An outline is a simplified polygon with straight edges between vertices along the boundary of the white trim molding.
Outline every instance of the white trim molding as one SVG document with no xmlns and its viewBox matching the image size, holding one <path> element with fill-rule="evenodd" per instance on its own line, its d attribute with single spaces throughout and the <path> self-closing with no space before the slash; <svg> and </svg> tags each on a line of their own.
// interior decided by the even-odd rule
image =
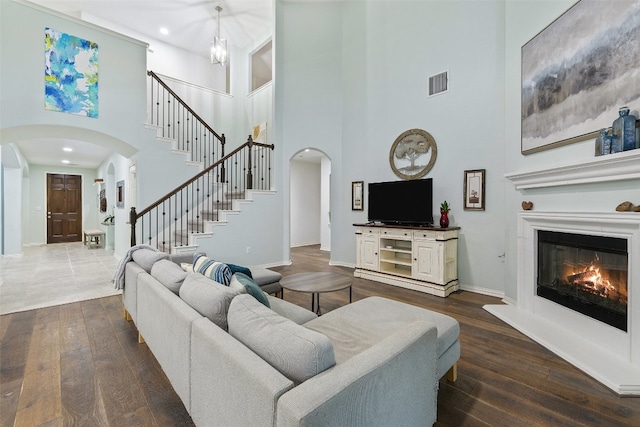
<svg viewBox="0 0 640 427">
<path fill-rule="evenodd" d="M 592 160 L 586 161 L 579 164 L 570 164 L 541 169 L 526 171 L 515 171 L 503 175 L 512 182 L 518 190 L 548 187 L 617 181 L 640 179 L 640 149 L 618 153 L 596 157 Z"/>
</svg>

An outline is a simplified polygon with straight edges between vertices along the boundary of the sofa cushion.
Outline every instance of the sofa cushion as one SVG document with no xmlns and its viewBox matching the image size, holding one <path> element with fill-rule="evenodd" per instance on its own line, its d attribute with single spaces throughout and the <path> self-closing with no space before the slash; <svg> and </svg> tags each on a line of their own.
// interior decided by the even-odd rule
<svg viewBox="0 0 640 427">
<path fill-rule="evenodd" d="M 248 276 L 242 273 L 235 273 L 232 277 L 229 286 L 236 289 L 240 287 L 244 287 L 244 292 L 238 292 L 241 293 L 246 293 L 252 295 L 254 298 L 267 307 L 271 307 L 266 293 Z"/>
<path fill-rule="evenodd" d="M 224 263 L 210 259 L 204 255 L 196 253 L 193 258 L 193 272 L 199 273 L 224 285 L 228 286 L 230 282 L 232 274 L 228 266 Z"/>
<path fill-rule="evenodd" d="M 179 291 L 180 298 L 201 314 L 223 329 L 227 331 L 227 314 L 231 300 L 239 294 L 228 287 L 214 281 L 198 273 L 193 273 L 187 275 Z"/>
<path fill-rule="evenodd" d="M 280 298 L 268 295 L 268 299 L 270 304 L 270 308 L 278 314 L 300 325 L 305 323 L 318 317 L 315 313 L 309 310 Z"/>
<path fill-rule="evenodd" d="M 281 273 L 277 272 L 261 267 L 250 267 L 252 274 L 252 278 L 260 287 L 267 284 L 276 283 L 280 281 L 282 277 Z"/>
<path fill-rule="evenodd" d="M 241 295 L 233 299 L 228 314 L 229 333 L 248 347 L 285 376 L 296 383 L 301 383 L 335 365 L 335 359 L 331 341 L 323 334 L 310 330 L 283 317 L 261 304 L 254 298 L 249 295 Z"/>
<path fill-rule="evenodd" d="M 167 259 L 162 259 L 154 264 L 151 270 L 151 275 L 162 284 L 177 295 L 187 275 L 187 273 L 177 264 Z"/>
<path fill-rule="evenodd" d="M 179 265 L 183 263 L 187 263 L 191 264 L 193 261 L 194 253 L 178 253 L 174 254 L 170 254 L 169 259 L 173 262 Z M 206 256 L 207 255 L 203 253 L 203 255 L 205 255 Z"/>
<path fill-rule="evenodd" d="M 337 363 L 342 363 L 411 323 L 418 321 L 426 321 L 435 325 L 438 333 L 437 348 L 438 359 L 457 341 L 460 330 L 458 321 L 449 316 L 419 307 L 381 297 L 368 297 L 327 313 L 303 325 L 308 328 L 319 332 L 330 338 L 333 344 Z M 344 325 L 349 325 L 349 329 L 345 329 Z"/>
<path fill-rule="evenodd" d="M 145 248 L 138 249 L 133 251 L 131 255 L 133 260 L 142 268 L 148 273 L 150 273 L 152 267 L 156 262 L 160 260 L 166 259 L 170 256 L 166 253 Z"/>
</svg>

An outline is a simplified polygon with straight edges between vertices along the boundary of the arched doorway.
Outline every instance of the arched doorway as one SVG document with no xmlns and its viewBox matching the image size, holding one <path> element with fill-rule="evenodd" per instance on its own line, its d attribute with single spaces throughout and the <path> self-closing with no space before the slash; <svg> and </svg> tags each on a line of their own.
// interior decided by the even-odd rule
<svg viewBox="0 0 640 427">
<path fill-rule="evenodd" d="M 121 140 L 97 131 L 69 126 L 55 125 L 30 125 L 4 128 L 0 134 L 0 142 L 3 152 L 16 152 L 15 156 L 4 155 L 1 159 L 3 166 L 10 169 L 9 179 L 2 179 L 0 191 L 6 201 L 9 195 L 13 203 L 4 205 L 4 214 L 0 216 L 0 227 L 4 254 L 20 254 L 23 244 L 35 244 L 44 242 L 47 235 L 46 217 L 47 207 L 45 194 L 42 189 L 46 181 L 41 177 L 48 172 L 64 172 L 75 173 L 74 168 L 80 168 L 78 173 L 88 178 L 83 180 L 83 225 L 89 217 L 89 228 L 95 228 L 104 217 L 103 213 L 99 212 L 95 202 L 97 189 L 93 184 L 96 167 L 70 163 L 64 164 L 58 158 L 57 163 L 30 162 L 22 153 L 28 149 L 48 158 L 54 158 L 53 149 L 63 153 L 63 147 L 76 144 L 74 150 L 80 146 L 88 146 L 91 152 L 117 153 L 124 158 L 129 158 L 137 152 L 136 148 Z M 14 156 L 17 160 L 17 166 L 11 165 L 10 161 Z M 27 175 L 24 179 L 16 174 Z"/>
<path fill-rule="evenodd" d="M 314 245 L 320 245 L 320 249 L 324 251 L 331 251 L 331 216 L 330 193 L 331 162 L 327 155 L 320 151 L 312 148 L 307 148 L 295 154 L 290 160 L 290 246 L 294 247 Z"/>
</svg>

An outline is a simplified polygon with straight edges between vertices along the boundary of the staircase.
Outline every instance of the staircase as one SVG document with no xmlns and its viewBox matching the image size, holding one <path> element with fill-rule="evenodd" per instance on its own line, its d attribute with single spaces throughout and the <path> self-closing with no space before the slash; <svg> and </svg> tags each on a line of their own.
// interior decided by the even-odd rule
<svg viewBox="0 0 640 427">
<path fill-rule="evenodd" d="M 198 238 L 211 238 L 215 226 L 226 225 L 228 217 L 240 213 L 242 204 L 252 202 L 252 194 L 258 191 L 271 191 L 271 154 L 275 146 L 254 142 L 250 135 L 247 141 L 229 154 L 225 154 L 225 135 L 217 133 L 203 120 L 153 72 L 148 71 L 150 82 L 148 95 L 150 111 L 148 127 L 156 127 L 158 140 L 172 143 L 172 151 L 186 155 L 186 163 L 199 165 L 202 169 L 198 174 L 149 206 L 139 212 L 133 206 L 130 213 L 131 235 L 131 245 L 147 244 L 169 253 L 196 251 Z"/>
</svg>

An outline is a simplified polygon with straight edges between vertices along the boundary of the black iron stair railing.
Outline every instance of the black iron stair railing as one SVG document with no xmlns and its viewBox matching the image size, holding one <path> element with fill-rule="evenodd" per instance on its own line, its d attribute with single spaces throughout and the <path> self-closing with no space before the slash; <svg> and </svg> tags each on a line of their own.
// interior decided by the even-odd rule
<svg viewBox="0 0 640 427">
<path fill-rule="evenodd" d="M 247 142 L 209 166 L 195 176 L 140 212 L 136 212 L 136 208 L 132 207 L 130 212 L 131 244 L 144 243 L 170 253 L 174 248 L 189 245 L 189 234 L 203 232 L 206 221 L 216 221 L 220 219 L 220 211 L 232 209 L 234 200 L 245 198 L 246 190 L 271 190 L 271 155 L 274 145 L 255 143 L 250 135 Z"/>
<path fill-rule="evenodd" d="M 175 148 L 180 151 L 190 152 L 191 161 L 200 162 L 207 168 L 225 156 L 225 136 L 216 132 L 164 82 L 152 71 L 147 71 L 150 81 L 148 87 L 148 102 L 149 108 L 148 123 L 160 129 L 159 136 L 175 141 Z"/>
</svg>

